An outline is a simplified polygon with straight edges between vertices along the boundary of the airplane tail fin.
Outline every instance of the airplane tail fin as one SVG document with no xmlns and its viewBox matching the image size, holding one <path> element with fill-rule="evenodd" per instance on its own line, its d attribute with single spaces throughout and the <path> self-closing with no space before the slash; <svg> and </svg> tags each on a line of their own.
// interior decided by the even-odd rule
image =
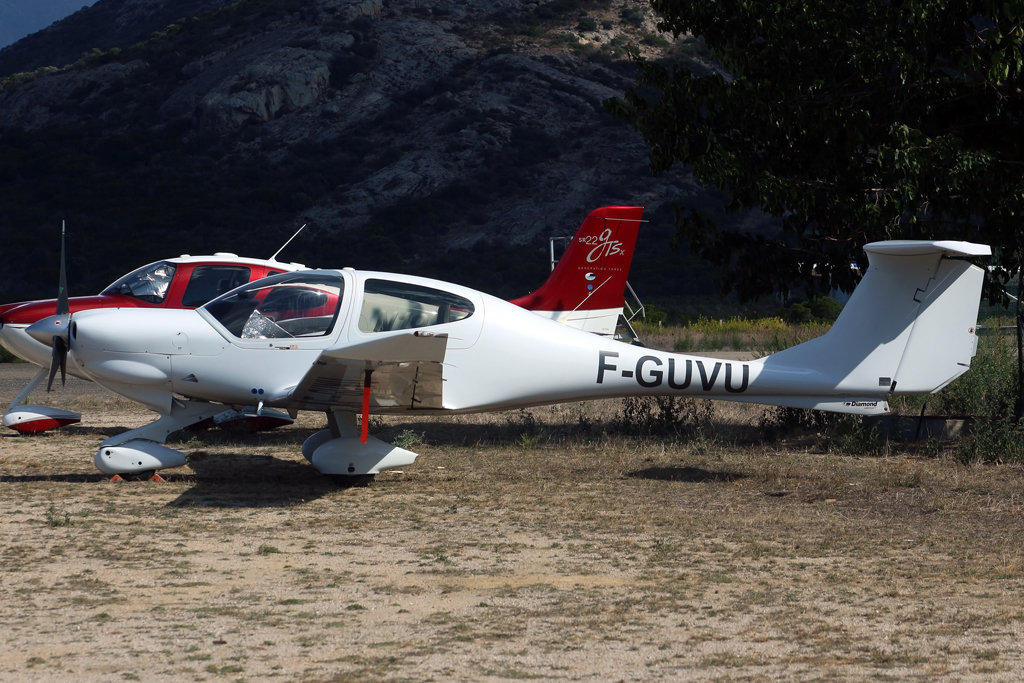
<svg viewBox="0 0 1024 683">
<path fill-rule="evenodd" d="M 542 286 L 530 294 L 510 301 L 517 305 L 576 328 L 604 335 L 614 335 L 618 320 L 624 309 L 626 283 L 644 207 L 603 207 L 594 210 L 588 215 L 571 241 L 549 277 Z"/>
<path fill-rule="evenodd" d="M 977 348 L 976 326 L 984 271 L 965 258 L 991 255 L 987 245 L 955 241 L 885 241 L 865 245 L 870 267 L 837 320 L 826 335 L 766 357 L 764 366 L 792 376 L 800 375 L 826 388 L 821 403 L 829 397 L 878 398 L 887 394 L 934 393 L 967 371 Z M 865 412 L 853 409 L 843 412 Z"/>
</svg>

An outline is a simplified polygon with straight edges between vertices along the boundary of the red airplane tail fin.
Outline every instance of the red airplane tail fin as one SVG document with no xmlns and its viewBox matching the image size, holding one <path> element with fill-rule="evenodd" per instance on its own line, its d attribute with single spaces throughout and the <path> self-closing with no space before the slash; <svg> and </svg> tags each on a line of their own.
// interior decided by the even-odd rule
<svg viewBox="0 0 1024 683">
<path fill-rule="evenodd" d="M 604 335 L 613 335 L 625 305 L 625 291 L 628 273 L 633 256 L 644 207 L 602 207 L 591 212 L 583 222 L 545 283 L 534 292 L 510 302 L 573 327 Z"/>
</svg>

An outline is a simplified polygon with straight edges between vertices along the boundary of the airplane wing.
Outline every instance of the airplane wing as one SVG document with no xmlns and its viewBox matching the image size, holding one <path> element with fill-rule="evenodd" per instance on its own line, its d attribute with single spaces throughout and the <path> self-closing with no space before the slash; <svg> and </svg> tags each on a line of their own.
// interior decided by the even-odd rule
<svg viewBox="0 0 1024 683">
<path fill-rule="evenodd" d="M 356 344 L 333 347 L 325 350 L 296 387 L 290 398 L 300 409 L 325 410 L 335 407 L 351 408 L 355 412 L 363 411 L 367 371 L 370 375 L 369 406 L 380 408 L 403 407 L 410 409 L 438 409 L 442 407 L 443 364 L 448 336 L 411 332 Z"/>
</svg>

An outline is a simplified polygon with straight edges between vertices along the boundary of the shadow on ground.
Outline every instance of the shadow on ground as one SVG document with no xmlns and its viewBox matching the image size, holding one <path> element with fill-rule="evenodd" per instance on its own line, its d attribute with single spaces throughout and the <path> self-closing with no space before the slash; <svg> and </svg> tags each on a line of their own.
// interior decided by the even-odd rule
<svg viewBox="0 0 1024 683">
<path fill-rule="evenodd" d="M 746 478 L 748 475 L 735 472 L 706 470 L 702 468 L 683 466 L 664 466 L 647 468 L 625 474 L 629 478 L 647 479 L 663 481 L 676 481 L 690 483 L 712 483 L 716 482 L 727 483 Z"/>
<path fill-rule="evenodd" d="M 252 507 L 256 508 L 285 507 L 310 501 L 338 490 L 339 486 L 304 461 L 284 460 L 271 456 L 240 453 L 221 453 L 214 455 L 201 453 L 190 454 L 188 464 L 195 474 L 163 475 L 169 481 L 182 481 L 194 484 L 174 500 L 168 503 L 168 507 Z"/>
</svg>

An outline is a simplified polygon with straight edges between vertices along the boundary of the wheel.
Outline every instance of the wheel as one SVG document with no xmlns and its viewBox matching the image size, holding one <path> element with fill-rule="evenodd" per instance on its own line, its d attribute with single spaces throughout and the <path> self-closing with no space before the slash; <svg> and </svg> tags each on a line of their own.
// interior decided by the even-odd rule
<svg viewBox="0 0 1024 683">
<path fill-rule="evenodd" d="M 357 475 L 350 475 L 332 474 L 327 476 L 337 485 L 342 488 L 347 488 L 364 487 L 369 485 L 374 481 L 375 475 L 371 474 Z"/>
<path fill-rule="evenodd" d="M 156 471 L 154 470 L 145 470 L 139 472 L 123 473 L 119 474 L 124 481 L 146 481 L 153 477 Z"/>
</svg>

